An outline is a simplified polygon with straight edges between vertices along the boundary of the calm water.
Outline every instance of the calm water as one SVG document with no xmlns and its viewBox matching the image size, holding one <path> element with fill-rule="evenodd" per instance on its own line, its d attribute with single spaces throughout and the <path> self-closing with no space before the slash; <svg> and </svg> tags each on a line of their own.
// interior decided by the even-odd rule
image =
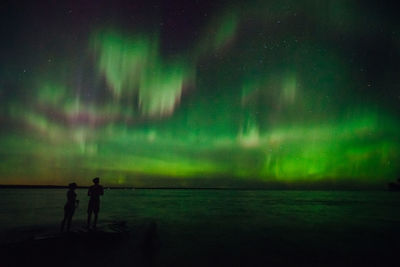
<svg viewBox="0 0 400 267">
<path fill-rule="evenodd" d="M 106 190 L 102 200 L 99 222 L 124 221 L 133 229 L 152 221 L 157 222 L 159 235 L 162 245 L 159 257 L 172 264 L 184 253 L 186 258 L 194 257 L 198 259 L 201 255 L 217 253 L 221 256 L 240 254 L 241 260 L 244 254 L 250 259 L 270 253 L 268 257 L 276 262 L 283 251 L 292 251 L 310 257 L 316 253 L 326 255 L 333 253 L 346 257 L 346 253 L 362 256 L 370 252 L 379 253 L 384 257 L 398 249 L 398 240 L 400 236 L 400 193 L 390 192 L 334 191 L 268 191 L 224 190 Z M 29 229 L 57 229 L 62 218 L 66 190 L 56 189 L 1 189 L 0 194 L 0 231 L 3 241 Z M 81 226 L 85 223 L 88 198 L 84 189 L 77 191 L 80 203 L 73 220 L 73 227 Z"/>
</svg>

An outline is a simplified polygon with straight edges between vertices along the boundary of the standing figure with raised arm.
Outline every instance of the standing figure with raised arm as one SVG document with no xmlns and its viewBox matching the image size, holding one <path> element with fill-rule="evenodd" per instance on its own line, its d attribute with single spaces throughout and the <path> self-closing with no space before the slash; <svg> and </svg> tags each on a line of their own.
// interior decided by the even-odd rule
<svg viewBox="0 0 400 267">
<path fill-rule="evenodd" d="M 77 184 L 75 183 L 71 183 L 68 185 L 69 189 L 67 193 L 67 202 L 64 207 L 64 216 L 63 220 L 61 224 L 61 232 L 64 230 L 65 222 L 67 222 L 67 230 L 69 233 L 72 218 L 74 214 L 75 210 L 78 206 L 79 202 L 80 201 L 76 199 L 77 195 L 75 192 L 76 187 L 77 189 Z"/>
<path fill-rule="evenodd" d="M 93 179 L 93 181 L 94 185 L 90 186 L 88 192 L 88 196 L 90 196 L 90 198 L 88 206 L 88 210 L 87 227 L 89 230 L 90 226 L 92 213 L 94 213 L 94 216 L 93 229 L 96 229 L 96 227 L 100 205 L 100 196 L 104 194 L 104 190 L 102 186 L 99 183 L 100 179 L 101 178 L 97 177 Z"/>
</svg>

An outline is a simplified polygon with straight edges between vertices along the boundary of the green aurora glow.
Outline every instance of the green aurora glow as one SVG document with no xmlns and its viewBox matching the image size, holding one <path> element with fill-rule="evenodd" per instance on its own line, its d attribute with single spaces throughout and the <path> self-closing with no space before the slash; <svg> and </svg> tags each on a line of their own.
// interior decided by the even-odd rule
<svg viewBox="0 0 400 267">
<path fill-rule="evenodd" d="M 0 85 L 1 99 L 0 182 L 6 184 L 65 184 L 72 180 L 87 185 L 90 177 L 101 176 L 106 185 L 161 186 L 196 186 L 204 178 L 206 186 L 220 186 L 245 185 L 248 179 L 266 187 L 271 183 L 293 184 L 323 183 L 327 181 L 340 184 L 350 180 L 360 185 L 371 184 L 378 185 L 396 178 L 399 174 L 400 144 L 398 62 L 378 71 L 368 71 L 368 62 L 361 55 L 365 52 L 368 57 L 379 57 L 371 47 L 379 38 L 380 27 L 373 28 L 380 15 L 371 8 L 353 3 L 346 5 L 344 1 L 327 1 L 326 5 L 315 1 L 283 1 L 278 4 L 273 1 L 256 1 L 251 5 L 233 5 L 219 9 L 195 31 L 183 49 L 167 50 L 161 28 L 151 31 L 148 27 L 106 26 L 102 22 L 90 26 L 82 39 L 70 51 L 62 45 L 52 56 L 55 62 L 41 63 L 32 60 L 32 74 L 12 84 L 4 82 Z M 397 26 L 381 20 L 382 26 L 389 32 Z M 390 55 L 399 59 L 400 45 L 392 43 L 396 50 Z M 361 11 L 369 13 L 371 19 L 366 26 Z M 223 183 L 213 184 L 213 179 L 223 179 Z M 19 92 L 9 93 L 15 86 Z"/>
</svg>

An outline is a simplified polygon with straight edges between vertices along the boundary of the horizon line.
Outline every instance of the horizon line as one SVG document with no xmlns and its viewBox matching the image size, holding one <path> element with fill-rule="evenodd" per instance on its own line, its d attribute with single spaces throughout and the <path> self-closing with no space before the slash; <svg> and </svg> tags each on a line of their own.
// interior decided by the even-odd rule
<svg viewBox="0 0 400 267">
<path fill-rule="evenodd" d="M 151 187 L 119 186 L 102 186 L 106 189 L 162 189 L 166 190 L 170 189 L 183 190 L 188 190 L 192 189 L 199 190 L 272 190 L 286 190 L 291 191 L 300 190 L 319 191 L 317 190 L 326 191 L 349 191 L 347 190 L 356 191 L 390 191 L 384 189 L 365 187 L 351 187 L 347 186 L 339 187 L 317 187 L 313 186 L 309 187 L 305 186 L 287 187 L 283 186 L 259 187 L 177 187 L 157 186 Z M 27 185 L 5 184 L 0 184 L 0 189 L 4 188 L 25 189 L 67 189 L 69 185 Z M 77 189 L 87 189 L 92 185 L 84 185 L 82 186 L 78 186 Z"/>
</svg>

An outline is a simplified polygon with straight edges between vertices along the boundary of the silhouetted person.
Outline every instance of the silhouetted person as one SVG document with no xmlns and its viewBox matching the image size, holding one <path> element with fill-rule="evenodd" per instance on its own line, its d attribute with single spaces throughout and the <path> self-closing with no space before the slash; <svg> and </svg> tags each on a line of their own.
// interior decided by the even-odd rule
<svg viewBox="0 0 400 267">
<path fill-rule="evenodd" d="M 75 183 L 70 183 L 68 187 L 69 187 L 69 189 L 67 193 L 67 202 L 64 207 L 64 216 L 63 220 L 61 224 L 61 232 L 64 230 L 65 222 L 67 222 L 67 230 L 69 233 L 72 218 L 74 214 L 75 210 L 79 203 L 79 200 L 76 200 L 77 195 L 75 192 L 76 187 L 77 189 L 77 184 Z"/>
<path fill-rule="evenodd" d="M 95 217 L 94 216 L 93 228 L 96 229 L 96 227 L 100 205 L 100 196 L 104 194 L 104 190 L 102 186 L 100 185 L 99 184 L 100 179 L 97 177 L 93 179 L 93 181 L 94 185 L 91 186 L 88 191 L 88 196 L 90 196 L 88 207 L 88 208 L 87 228 L 90 228 L 90 225 L 92 213 L 94 213 Z"/>
</svg>

